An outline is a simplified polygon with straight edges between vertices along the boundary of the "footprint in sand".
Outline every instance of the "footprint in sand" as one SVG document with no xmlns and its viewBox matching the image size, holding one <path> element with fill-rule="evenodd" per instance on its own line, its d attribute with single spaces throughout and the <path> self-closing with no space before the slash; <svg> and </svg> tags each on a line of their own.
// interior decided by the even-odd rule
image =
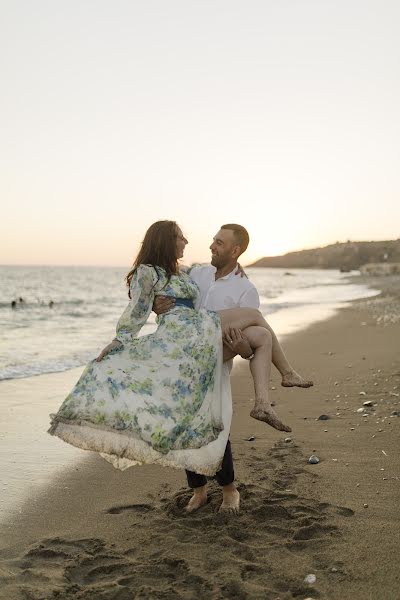
<svg viewBox="0 0 400 600">
<path fill-rule="evenodd" d="M 149 504 L 134 504 L 130 505 L 124 505 L 112 507 L 104 511 L 108 514 L 119 514 L 127 512 L 140 513 L 140 514 L 152 512 L 155 508 Z"/>
</svg>

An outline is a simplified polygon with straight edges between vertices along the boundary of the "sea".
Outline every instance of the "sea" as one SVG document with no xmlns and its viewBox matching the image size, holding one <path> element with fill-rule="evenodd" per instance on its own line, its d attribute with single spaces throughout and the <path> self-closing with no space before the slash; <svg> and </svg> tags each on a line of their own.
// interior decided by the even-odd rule
<svg viewBox="0 0 400 600">
<path fill-rule="evenodd" d="M 93 267 L 17 266 L 0 266 L 0 380 L 24 378 L 47 373 L 59 372 L 84 365 L 98 355 L 99 351 L 114 338 L 116 323 L 128 301 L 127 290 L 124 280 L 128 268 Z M 261 304 L 260 309 L 278 335 L 284 336 L 330 316 L 345 302 L 378 294 L 378 290 L 371 289 L 352 278 L 350 283 L 349 275 L 335 270 L 248 268 L 246 274 L 259 290 Z M 142 329 L 141 336 L 151 332 L 156 328 L 154 312 Z"/>
</svg>

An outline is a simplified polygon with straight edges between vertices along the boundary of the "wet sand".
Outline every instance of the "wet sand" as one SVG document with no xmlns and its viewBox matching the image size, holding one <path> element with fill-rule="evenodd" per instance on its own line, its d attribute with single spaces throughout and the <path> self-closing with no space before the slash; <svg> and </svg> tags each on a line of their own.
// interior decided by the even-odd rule
<svg viewBox="0 0 400 600">
<path fill-rule="evenodd" d="M 122 473 L 98 457 L 88 453 L 83 460 L 62 471 L 43 492 L 27 501 L 21 510 L 0 527 L 0 599 L 129 600 L 136 598 L 212 598 L 282 600 L 302 598 L 397 600 L 400 596 L 400 579 L 397 562 L 400 534 L 398 515 L 400 476 L 399 439 L 400 417 L 391 413 L 400 411 L 400 322 L 393 318 L 378 322 L 380 308 L 398 305 L 398 283 L 387 296 L 374 300 L 353 303 L 333 317 L 285 340 L 286 352 L 299 371 L 315 379 L 316 387 L 306 390 L 281 388 L 275 372 L 270 386 L 277 412 L 294 430 L 288 436 L 250 418 L 252 387 L 247 362 L 237 363 L 232 379 L 234 398 L 234 417 L 231 437 L 238 485 L 242 497 L 241 512 L 236 518 L 216 513 L 222 498 L 218 487 L 211 482 L 209 504 L 190 516 L 182 511 L 190 496 L 182 472 L 147 466 L 134 468 Z M 65 384 L 68 373 L 52 375 L 54 385 Z M 320 457 L 320 464 L 307 464 L 311 453 Z M 303 582 L 309 573 L 317 576 L 314 585 Z M 32 391 L 32 403 L 40 394 L 40 385 Z M 372 407 L 362 407 L 365 401 L 372 401 Z M 316 420 L 324 413 L 328 420 Z"/>
</svg>

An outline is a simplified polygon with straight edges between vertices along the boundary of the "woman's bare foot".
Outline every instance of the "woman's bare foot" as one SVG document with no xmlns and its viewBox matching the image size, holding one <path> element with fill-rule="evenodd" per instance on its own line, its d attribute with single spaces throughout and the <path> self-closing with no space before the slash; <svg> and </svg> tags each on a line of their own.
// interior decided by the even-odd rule
<svg viewBox="0 0 400 600">
<path fill-rule="evenodd" d="M 270 425 L 274 428 L 280 431 L 291 432 L 291 428 L 283 423 L 272 408 L 270 404 L 265 403 L 261 404 L 256 404 L 250 413 L 250 416 L 258 420 L 265 422 Z"/>
<path fill-rule="evenodd" d="M 313 386 L 313 381 L 309 380 L 306 380 L 294 370 L 293 370 L 288 373 L 282 376 L 282 380 L 281 385 L 284 387 L 296 387 L 307 388 Z"/>
<path fill-rule="evenodd" d="M 240 498 L 240 494 L 233 483 L 228 485 L 223 486 L 223 501 L 220 507 L 218 512 L 226 512 L 234 514 L 239 514 Z"/>
<path fill-rule="evenodd" d="M 207 503 L 207 493 L 206 486 L 202 486 L 198 488 L 194 488 L 193 495 L 185 509 L 189 513 L 197 510 Z"/>
</svg>

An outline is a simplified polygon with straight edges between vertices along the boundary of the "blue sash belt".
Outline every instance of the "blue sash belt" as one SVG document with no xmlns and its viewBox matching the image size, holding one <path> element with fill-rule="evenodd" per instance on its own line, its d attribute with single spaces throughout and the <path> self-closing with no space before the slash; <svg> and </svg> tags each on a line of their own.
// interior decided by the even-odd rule
<svg viewBox="0 0 400 600">
<path fill-rule="evenodd" d="M 185 306 L 189 308 L 194 309 L 193 299 L 183 298 L 175 298 L 175 306 Z"/>
</svg>

